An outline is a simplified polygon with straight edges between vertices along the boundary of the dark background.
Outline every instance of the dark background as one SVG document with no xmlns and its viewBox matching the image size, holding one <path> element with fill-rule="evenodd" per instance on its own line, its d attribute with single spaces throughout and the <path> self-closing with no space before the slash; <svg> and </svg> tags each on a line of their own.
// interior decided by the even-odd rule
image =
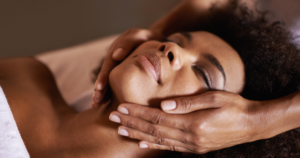
<svg viewBox="0 0 300 158">
<path fill-rule="evenodd" d="M 153 22 L 166 13 L 181 0 L 0 0 L 0 57 L 27 56 L 50 50 L 57 49 L 89 41 L 105 36 L 122 32 L 131 27 L 137 27 L 146 28 L 150 26 Z M 261 4 L 264 8 L 276 10 L 278 17 L 287 21 L 288 27 L 300 12 L 300 0 L 261 0 Z"/>
</svg>

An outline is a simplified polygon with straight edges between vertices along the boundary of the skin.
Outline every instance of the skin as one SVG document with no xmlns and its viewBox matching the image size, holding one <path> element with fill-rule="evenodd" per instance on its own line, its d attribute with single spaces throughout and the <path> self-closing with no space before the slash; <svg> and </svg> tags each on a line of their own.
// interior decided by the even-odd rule
<svg viewBox="0 0 300 158">
<path fill-rule="evenodd" d="M 109 113 L 117 108 L 119 102 L 115 99 L 111 102 L 110 106 L 104 106 L 96 110 L 89 110 L 79 113 L 77 113 L 66 104 L 58 90 L 53 77 L 48 68 L 39 62 L 32 58 L 18 58 L 10 59 L 0 60 L 0 84 L 6 96 L 22 138 L 31 157 L 59 157 L 63 158 L 74 157 L 82 158 L 93 157 L 108 157 L 106 158 L 121 157 L 156 157 L 163 152 L 150 150 L 140 150 L 134 141 L 119 136 L 115 131 L 118 125 L 108 120 Z"/>
<path fill-rule="evenodd" d="M 244 84 L 244 69 L 242 61 L 236 51 L 228 44 L 218 37 L 210 33 L 202 31 L 199 32 L 185 33 L 190 35 L 191 40 L 179 33 L 174 34 L 168 37 L 171 42 L 148 41 L 141 45 L 128 57 L 119 65 L 113 69 L 110 75 L 110 84 L 115 96 L 122 102 L 127 102 L 145 105 L 160 103 L 162 99 L 183 96 L 188 96 L 203 93 L 209 90 L 223 90 L 235 93 L 239 93 L 242 91 Z M 138 56 L 146 53 L 154 53 L 161 59 L 160 80 L 159 84 L 137 61 Z M 208 55 L 214 56 L 220 63 L 224 70 L 226 76 L 226 80 L 220 71 L 207 58 Z M 210 86 L 206 83 L 204 78 L 199 70 L 197 70 L 196 66 L 202 69 L 206 74 L 210 82 Z M 173 57 L 172 61 L 167 56 L 171 54 Z"/>
<path fill-rule="evenodd" d="M 120 114 L 123 126 L 120 126 L 128 129 L 129 137 L 145 141 L 139 142 L 146 144 L 145 148 L 181 151 L 182 152 L 203 153 L 261 139 L 266 139 L 282 133 L 289 130 L 300 127 L 300 123 L 298 117 L 300 113 L 300 91 L 275 100 L 263 101 L 258 101 L 248 100 L 236 94 L 225 92 L 214 91 L 198 95 L 174 98 L 171 100 L 165 100 L 160 103 L 162 111 L 153 110 L 143 106 L 132 104 L 121 104 L 120 107 L 125 115 Z M 178 31 L 189 31 L 193 27 L 195 23 L 203 22 L 203 26 L 209 19 L 209 8 L 213 5 L 221 8 L 226 7 L 228 0 L 185 0 L 179 4 L 166 15 L 153 24 L 149 29 L 139 29 L 135 28 L 127 30 L 113 43 L 106 57 L 100 73 L 95 84 L 95 92 L 93 96 L 93 107 L 99 107 L 107 89 L 108 77 L 112 69 L 116 66 L 117 62 L 123 60 L 136 47 L 143 42 L 154 39 L 161 40 L 163 37 Z M 178 126 L 183 126 L 191 122 L 195 125 L 187 128 L 185 133 L 181 133 L 174 136 L 170 134 L 179 129 Z M 231 114 L 230 116 L 217 119 L 209 117 L 213 115 L 221 115 L 223 111 Z M 249 8 L 254 8 L 255 1 L 250 0 L 241 1 L 246 3 Z M 185 148 L 178 146 L 177 142 L 182 140 L 182 138 L 188 138 L 197 142 L 185 140 L 181 145 Z M 201 128 L 203 124 L 208 125 L 212 128 L 214 128 L 214 132 L 207 131 L 206 128 Z M 202 113 L 196 117 L 191 114 L 196 112 Z M 180 117 L 176 114 L 184 114 L 186 118 Z M 152 123 L 145 126 L 145 120 Z M 176 118 L 180 118 L 181 122 L 175 122 Z M 212 138 L 223 138 L 212 141 Z M 151 105 L 157 107 L 160 105 Z M 133 111 L 139 111 L 137 114 Z M 235 133 L 241 133 L 237 136 Z"/>
<path fill-rule="evenodd" d="M 221 89 L 239 92 L 242 90 L 244 82 L 244 76 L 234 77 L 236 71 L 243 75 L 243 64 L 236 51 L 220 38 L 208 32 L 194 32 L 189 35 L 193 38 L 189 41 L 181 34 L 175 34 L 169 37 L 169 39 L 178 43 L 170 42 L 149 41 L 145 43 L 138 48 L 123 62 L 111 74 L 111 84 L 113 92 L 113 97 L 109 105 L 104 105 L 96 110 L 91 109 L 81 113 L 77 113 L 67 105 L 61 96 L 56 86 L 53 76 L 47 67 L 32 58 L 23 58 L 0 60 L 0 84 L 4 91 L 22 137 L 31 157 L 100 157 L 140 157 L 155 157 L 163 153 L 162 151 L 145 149 L 141 150 L 137 145 L 137 142 L 124 137 L 120 137 L 115 131 L 118 125 L 108 120 L 108 118 L 120 124 L 117 118 L 109 113 L 116 110 L 119 104 L 124 102 L 141 103 L 147 105 L 151 99 L 156 98 L 160 95 L 164 97 L 191 95 L 206 92 L 208 88 L 201 75 L 193 67 L 193 63 L 201 63 L 203 67 L 211 77 L 211 87 L 215 89 Z M 141 68 L 135 58 L 146 52 L 153 53 L 157 53 L 161 59 L 161 85 L 145 70 Z M 214 55 L 223 67 L 227 78 L 224 86 L 224 79 L 220 71 L 203 57 L 204 54 Z M 148 95 L 145 100 L 135 96 L 140 93 L 145 93 L 142 95 Z M 173 59 L 170 63 L 167 53 L 173 53 Z M 175 79 L 179 76 L 183 77 L 180 81 Z M 125 95 L 131 92 L 135 92 L 135 94 Z M 148 91 L 143 91 L 146 86 Z M 161 50 L 164 45 L 165 49 Z"/>
</svg>

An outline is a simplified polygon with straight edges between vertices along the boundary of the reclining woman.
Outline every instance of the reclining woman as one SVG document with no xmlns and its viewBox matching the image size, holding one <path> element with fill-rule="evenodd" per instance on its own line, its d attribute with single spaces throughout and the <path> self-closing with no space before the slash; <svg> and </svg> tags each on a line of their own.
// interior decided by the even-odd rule
<svg viewBox="0 0 300 158">
<path fill-rule="evenodd" d="M 220 90 L 241 94 L 245 97 L 263 99 L 275 98 L 295 91 L 294 87 L 298 84 L 300 72 L 298 64 L 300 59 L 296 54 L 300 52 L 293 44 L 288 41 L 288 33 L 276 24 L 272 25 L 267 23 L 261 18 L 255 18 L 244 8 L 238 8 L 233 4 L 224 10 L 212 10 L 218 15 L 227 15 L 221 18 L 217 17 L 206 27 L 197 28 L 194 32 L 184 32 L 172 34 L 164 41 L 149 41 L 142 44 L 111 72 L 109 80 L 112 92 L 112 97 L 110 103 L 96 110 L 88 110 L 79 114 L 69 108 L 59 93 L 52 75 L 47 67 L 34 59 L 28 58 L 7 59 L 0 62 L 0 83 L 7 98 L 22 137 L 29 152 L 32 157 L 155 157 L 165 153 L 161 151 L 138 148 L 135 141 L 120 137 L 115 131 L 117 125 L 108 120 L 110 112 L 116 110 L 119 104 L 126 102 L 148 105 L 158 103 L 163 99 L 181 96 L 186 96 L 203 93 L 212 90 Z M 246 155 L 256 154 L 252 151 L 259 151 L 263 154 L 267 155 L 276 153 L 283 143 L 289 154 L 297 154 L 298 148 L 292 141 L 300 134 L 293 131 L 269 140 L 277 142 L 271 145 L 272 150 L 268 151 L 269 146 L 261 142 L 252 143 L 215 152 L 219 157 L 221 153 Z M 185 131 L 185 126 L 175 133 L 170 133 L 170 137 Z M 110 120 L 119 121 L 114 115 L 110 115 Z M 222 27 L 217 27 L 219 23 L 223 23 Z M 261 92 L 255 96 L 252 92 Z M 181 118 L 173 118 L 179 121 Z M 274 84 L 280 88 L 275 88 Z"/>
</svg>

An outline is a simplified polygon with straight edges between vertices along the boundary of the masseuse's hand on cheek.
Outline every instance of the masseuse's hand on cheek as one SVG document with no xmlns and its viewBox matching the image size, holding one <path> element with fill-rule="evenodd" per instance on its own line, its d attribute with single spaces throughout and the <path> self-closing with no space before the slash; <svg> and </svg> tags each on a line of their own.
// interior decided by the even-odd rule
<svg viewBox="0 0 300 158">
<path fill-rule="evenodd" d="M 188 152 L 200 154 L 252 141 L 259 139 L 259 133 L 263 130 L 258 124 L 260 118 L 253 114 L 257 110 L 255 106 L 256 102 L 247 100 L 243 98 L 239 95 L 227 92 L 215 91 L 211 91 L 197 96 L 182 98 L 177 98 L 173 100 L 163 101 L 161 105 L 165 112 L 159 109 L 133 104 L 121 104 L 117 111 L 112 112 L 110 116 L 110 120 L 122 124 L 118 129 L 118 134 L 140 140 L 139 146 L 142 148 L 169 150 L 183 152 Z"/>
<path fill-rule="evenodd" d="M 94 101 L 93 107 L 97 107 L 103 98 L 105 94 L 108 82 L 109 75 L 111 71 L 117 64 L 117 62 L 122 60 L 134 49 L 139 45 L 144 42 L 151 39 L 158 39 L 162 37 L 156 33 L 152 33 L 154 32 L 149 30 L 144 29 L 140 29 L 134 28 L 135 29 L 130 29 L 126 31 L 115 40 L 111 46 L 109 51 L 105 59 L 100 72 L 97 78 L 97 80 L 95 84 L 95 90 L 93 96 L 93 103 Z"/>
</svg>

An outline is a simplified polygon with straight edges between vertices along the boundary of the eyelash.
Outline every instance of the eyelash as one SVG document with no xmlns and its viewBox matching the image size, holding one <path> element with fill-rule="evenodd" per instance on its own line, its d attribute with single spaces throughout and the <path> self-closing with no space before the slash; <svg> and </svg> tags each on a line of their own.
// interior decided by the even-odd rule
<svg viewBox="0 0 300 158">
<path fill-rule="evenodd" d="M 207 76 L 201 68 L 196 65 L 194 65 L 195 69 L 199 71 L 203 77 L 205 81 L 205 82 L 207 85 L 210 90 L 211 85 L 210 82 L 210 81 Z"/>
</svg>

